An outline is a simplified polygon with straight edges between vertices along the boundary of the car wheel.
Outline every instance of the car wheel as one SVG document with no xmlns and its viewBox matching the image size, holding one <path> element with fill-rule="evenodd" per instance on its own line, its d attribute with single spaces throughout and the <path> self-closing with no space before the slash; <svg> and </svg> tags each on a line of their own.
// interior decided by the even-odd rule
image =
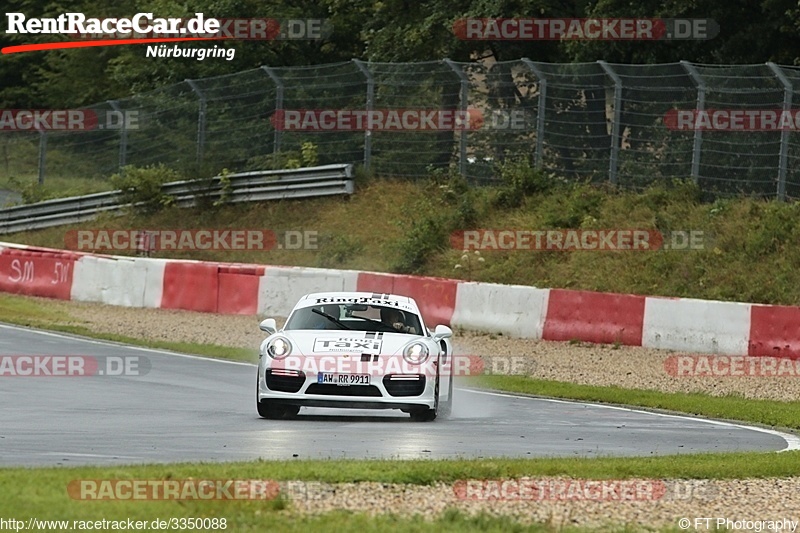
<svg viewBox="0 0 800 533">
<path fill-rule="evenodd" d="M 440 408 L 440 381 L 437 366 L 437 373 L 434 391 L 434 409 L 424 409 L 412 412 L 411 417 L 412 421 L 423 422 L 432 421 L 436 419 Z"/>
<path fill-rule="evenodd" d="M 276 404 L 268 400 L 260 401 L 258 395 L 258 377 L 257 375 L 256 396 L 256 405 L 258 413 L 262 418 L 271 419 L 275 419 L 290 418 L 296 416 L 299 412 L 301 406 L 286 405 Z"/>
<path fill-rule="evenodd" d="M 451 416 L 452 412 L 453 404 L 453 400 L 454 380 L 452 374 L 450 376 L 448 390 L 448 399 L 442 403 L 439 414 L 439 416 L 443 418 L 447 418 Z"/>
<path fill-rule="evenodd" d="M 300 408 L 299 406 L 275 404 L 267 400 L 257 402 L 257 409 L 259 414 L 262 418 L 273 419 L 291 418 L 295 416 L 299 413 Z"/>
</svg>

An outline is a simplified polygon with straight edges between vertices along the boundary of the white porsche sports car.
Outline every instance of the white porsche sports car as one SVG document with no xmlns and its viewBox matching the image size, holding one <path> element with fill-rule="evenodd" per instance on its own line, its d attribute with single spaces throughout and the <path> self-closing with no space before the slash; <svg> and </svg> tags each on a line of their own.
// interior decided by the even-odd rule
<svg viewBox="0 0 800 533">
<path fill-rule="evenodd" d="M 400 409 L 418 421 L 430 421 L 450 414 L 453 398 L 452 330 L 440 324 L 431 331 L 426 326 L 415 301 L 407 296 L 358 292 L 310 293 L 299 300 L 281 330 L 277 330 L 276 320 L 269 318 L 260 323 L 260 329 L 270 334 L 260 345 L 256 398 L 259 416 L 272 419 L 295 416 L 302 406 L 371 409 Z"/>
</svg>

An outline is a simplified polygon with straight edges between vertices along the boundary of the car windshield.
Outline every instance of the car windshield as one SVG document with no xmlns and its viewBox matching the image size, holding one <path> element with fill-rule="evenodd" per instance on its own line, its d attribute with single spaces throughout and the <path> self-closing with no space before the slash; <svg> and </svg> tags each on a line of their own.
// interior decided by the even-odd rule
<svg viewBox="0 0 800 533">
<path fill-rule="evenodd" d="M 421 324 L 418 316 L 414 313 L 400 310 L 394 307 L 360 304 L 325 304 L 315 306 L 295 309 L 283 329 L 288 330 L 348 330 L 378 332 L 387 332 L 423 335 Z"/>
</svg>

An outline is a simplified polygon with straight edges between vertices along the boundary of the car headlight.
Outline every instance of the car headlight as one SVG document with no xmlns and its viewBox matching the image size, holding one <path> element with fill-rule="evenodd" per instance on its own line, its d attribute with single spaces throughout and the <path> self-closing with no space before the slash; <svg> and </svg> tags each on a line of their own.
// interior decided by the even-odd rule
<svg viewBox="0 0 800 533">
<path fill-rule="evenodd" d="M 274 359 L 280 359 L 285 357 L 290 354 L 292 350 L 292 346 L 288 339 L 281 337 L 277 337 L 268 342 L 266 350 L 268 355 Z"/>
<path fill-rule="evenodd" d="M 419 342 L 414 342 L 405 347 L 403 352 L 403 356 L 406 361 L 413 364 L 419 364 L 423 363 L 428 359 L 429 351 L 426 344 Z"/>
</svg>

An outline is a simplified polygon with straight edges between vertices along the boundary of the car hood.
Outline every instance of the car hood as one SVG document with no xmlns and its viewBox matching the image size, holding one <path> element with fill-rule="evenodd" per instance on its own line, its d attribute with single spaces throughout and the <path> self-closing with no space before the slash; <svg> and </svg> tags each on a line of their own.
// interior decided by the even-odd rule
<svg viewBox="0 0 800 533">
<path fill-rule="evenodd" d="M 424 341 L 426 337 L 400 333 L 369 332 L 340 330 L 334 331 L 291 330 L 280 333 L 289 339 L 293 346 L 293 355 L 328 355 L 361 354 L 365 353 L 393 355 L 399 354 L 406 345 L 415 340 Z"/>
</svg>

